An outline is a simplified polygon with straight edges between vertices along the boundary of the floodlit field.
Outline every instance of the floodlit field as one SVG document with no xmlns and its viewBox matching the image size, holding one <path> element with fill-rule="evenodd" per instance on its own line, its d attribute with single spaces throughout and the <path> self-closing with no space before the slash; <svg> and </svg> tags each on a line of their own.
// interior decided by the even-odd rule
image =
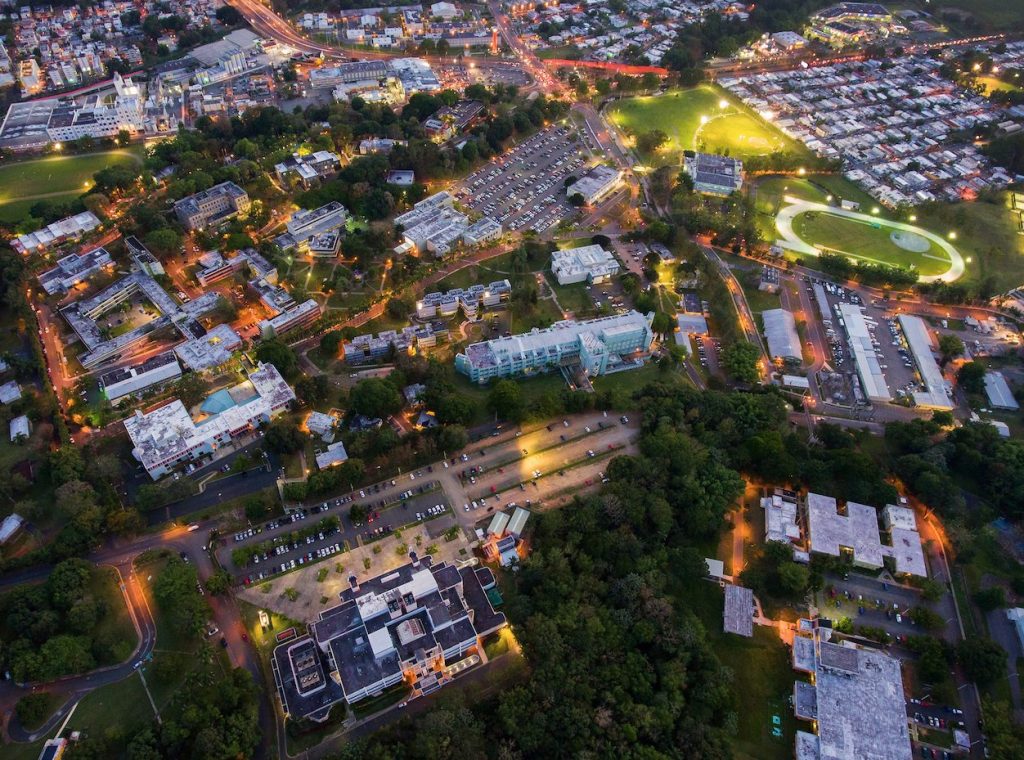
<svg viewBox="0 0 1024 760">
<path fill-rule="evenodd" d="M 24 206 L 24 202 L 65 195 L 78 195 L 88 189 L 96 172 L 109 166 L 142 161 L 138 153 L 130 150 L 115 150 L 106 152 L 69 156 L 56 156 L 8 164 L 0 167 L 0 215 L 7 216 L 4 206 L 17 204 L 19 208 Z"/>
<path fill-rule="evenodd" d="M 952 262 L 946 253 L 925 238 L 918 237 L 921 250 L 909 250 L 898 245 L 892 239 L 893 230 L 881 222 L 874 223 L 840 217 L 824 212 L 809 211 L 800 214 L 794 218 L 793 229 L 801 239 L 812 244 L 870 262 L 915 269 L 922 276 L 941 275 L 949 269 Z"/>
<path fill-rule="evenodd" d="M 620 100 L 608 108 L 608 120 L 626 135 L 635 136 L 656 129 L 663 131 L 670 140 L 650 159 L 657 163 L 679 162 L 679 152 L 685 149 L 727 153 L 740 159 L 783 151 L 806 154 L 806 149 L 765 122 L 723 90 L 709 84 L 694 88 L 670 91 L 661 95 Z"/>
<path fill-rule="evenodd" d="M 1014 92 L 1020 90 L 1020 86 L 1002 80 L 993 76 L 982 76 L 977 78 L 977 83 L 984 86 L 986 94 L 991 94 L 995 92 Z"/>
</svg>

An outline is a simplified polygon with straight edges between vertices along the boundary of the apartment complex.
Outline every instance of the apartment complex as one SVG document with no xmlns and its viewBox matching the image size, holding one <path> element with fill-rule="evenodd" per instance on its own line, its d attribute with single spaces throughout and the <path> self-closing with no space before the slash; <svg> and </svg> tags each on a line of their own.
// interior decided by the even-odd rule
<svg viewBox="0 0 1024 760">
<path fill-rule="evenodd" d="M 434 292 L 426 294 L 416 304 L 416 314 L 418 319 L 429 319 L 435 317 L 452 317 L 461 307 L 467 319 L 475 319 L 481 311 L 497 306 L 508 301 L 511 295 L 511 284 L 507 279 L 493 282 L 488 285 L 475 284 L 465 288 L 458 288 L 445 292 Z"/>
<path fill-rule="evenodd" d="M 349 588 L 341 593 L 341 604 L 322 612 L 310 628 L 310 635 L 276 647 L 273 657 L 273 669 L 282 707 L 289 717 L 325 721 L 332 705 L 343 700 L 351 704 L 378 694 L 403 680 L 412 686 L 415 695 L 432 693 L 453 680 L 449 668 L 479 646 L 481 638 L 507 625 L 504 615 L 495 611 L 486 593 L 496 585 L 490 569 L 432 563 L 430 556 L 420 560 L 413 551 L 410 563 L 361 583 L 352 575 Z"/>
<path fill-rule="evenodd" d="M 249 197 L 243 189 L 233 182 L 228 181 L 182 199 L 176 202 L 173 208 L 178 219 L 187 228 L 191 230 L 203 229 L 209 226 L 215 226 L 237 215 L 247 213 L 250 205 Z"/>
<path fill-rule="evenodd" d="M 641 366 L 648 356 L 653 337 L 650 325 L 653 316 L 632 312 L 578 322 L 570 320 L 558 322 L 546 329 L 535 329 L 528 333 L 495 339 L 471 345 L 455 359 L 456 370 L 466 375 L 474 382 L 485 383 L 493 378 L 517 377 L 557 370 L 579 370 L 590 377 Z"/>
<path fill-rule="evenodd" d="M 123 422 L 133 445 L 132 454 L 143 466 L 153 480 L 157 480 L 180 464 L 192 461 L 213 453 L 236 438 L 255 429 L 286 409 L 295 398 L 293 391 L 273 365 L 260 363 L 244 382 L 231 388 L 218 390 L 200 405 L 198 419 L 194 419 L 179 399 L 146 413 L 137 411 Z"/>
</svg>

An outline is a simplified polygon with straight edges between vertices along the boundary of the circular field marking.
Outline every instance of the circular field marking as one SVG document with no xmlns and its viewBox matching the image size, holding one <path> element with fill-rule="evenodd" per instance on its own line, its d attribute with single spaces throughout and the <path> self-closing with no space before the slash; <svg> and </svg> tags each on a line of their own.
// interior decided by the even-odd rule
<svg viewBox="0 0 1024 760">
<path fill-rule="evenodd" d="M 898 247 L 904 250 L 917 253 L 922 253 L 926 252 L 931 248 L 931 244 L 929 240 L 921 235 L 908 231 L 894 230 L 890 235 L 890 240 Z"/>
</svg>

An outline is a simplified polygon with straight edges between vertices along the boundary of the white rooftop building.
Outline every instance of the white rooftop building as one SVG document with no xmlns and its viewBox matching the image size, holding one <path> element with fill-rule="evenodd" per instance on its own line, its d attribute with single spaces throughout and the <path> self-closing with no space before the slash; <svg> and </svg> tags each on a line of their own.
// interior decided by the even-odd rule
<svg viewBox="0 0 1024 760">
<path fill-rule="evenodd" d="M 888 402 L 892 400 L 879 360 L 875 352 L 871 334 L 862 307 L 842 302 L 839 306 L 839 313 L 844 323 L 864 397 L 870 401 Z"/>
<path fill-rule="evenodd" d="M 613 254 L 605 250 L 599 245 L 594 244 L 576 248 L 554 251 L 551 255 L 551 269 L 560 285 L 565 285 L 583 282 L 594 284 L 604 282 L 619 273 L 621 267 Z"/>
<path fill-rule="evenodd" d="M 18 236 L 11 240 L 11 247 L 23 254 L 37 250 L 42 251 L 60 244 L 68 240 L 78 239 L 88 232 L 99 227 L 101 223 L 98 217 L 90 211 L 86 211 L 50 224 L 34 232 Z"/>
<path fill-rule="evenodd" d="M 133 454 L 155 481 L 178 465 L 211 454 L 237 437 L 254 429 L 287 408 L 296 395 L 274 366 L 261 363 L 245 382 L 230 389 L 221 389 L 202 403 L 197 420 L 192 418 L 182 402 L 177 399 L 164 406 L 144 414 L 140 410 L 123 422 L 133 445 Z"/>
<path fill-rule="evenodd" d="M 31 432 L 31 427 L 29 419 L 26 415 L 21 415 L 10 420 L 9 429 L 10 427 L 10 441 L 15 442 L 20 438 L 28 438 Z"/>
<path fill-rule="evenodd" d="M 778 308 L 762 312 L 764 331 L 768 345 L 769 354 L 773 359 L 800 362 L 802 358 L 802 351 L 794 317 L 792 313 L 784 309 Z"/>
<path fill-rule="evenodd" d="M 1014 397 L 1009 385 L 1000 371 L 987 371 L 984 378 L 985 390 L 991 408 L 1016 411 L 1020 406 Z"/>
<path fill-rule="evenodd" d="M 932 352 L 929 330 L 924 320 L 914 315 L 900 314 L 898 318 L 908 345 L 925 387 L 920 391 L 914 391 L 912 395 L 916 405 L 926 408 L 942 410 L 952 410 L 954 406 L 942 372 Z"/>
<path fill-rule="evenodd" d="M 224 323 L 216 326 L 203 336 L 186 341 L 175 348 L 175 353 L 185 366 L 194 371 L 201 371 L 221 366 L 231 359 L 232 352 L 241 346 L 242 339 L 229 324 Z"/>
<path fill-rule="evenodd" d="M 620 186 L 622 179 L 622 171 L 603 165 L 599 165 L 594 167 L 578 180 L 566 188 L 566 197 L 570 198 L 577 194 L 581 194 L 586 205 L 592 205 L 604 199 Z"/>
</svg>

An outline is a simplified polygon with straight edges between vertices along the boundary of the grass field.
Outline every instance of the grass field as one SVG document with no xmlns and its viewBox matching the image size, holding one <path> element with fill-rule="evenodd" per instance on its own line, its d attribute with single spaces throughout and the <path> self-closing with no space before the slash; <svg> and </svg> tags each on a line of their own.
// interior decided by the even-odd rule
<svg viewBox="0 0 1024 760">
<path fill-rule="evenodd" d="M 938 275 L 948 270 L 951 262 L 947 254 L 932 243 L 923 239 L 929 246 L 928 250 L 920 252 L 905 250 L 894 243 L 890 237 L 892 230 L 884 225 L 876 227 L 869 223 L 832 215 L 828 213 L 808 211 L 795 216 L 793 229 L 804 241 L 871 262 L 907 268 L 913 268 L 922 275 Z"/>
<path fill-rule="evenodd" d="M 670 91 L 662 95 L 620 100 L 610 106 L 607 113 L 609 121 L 626 134 L 635 136 L 658 128 L 668 136 L 668 142 L 655 154 L 643 157 L 656 164 L 679 162 L 679 152 L 685 149 L 727 153 L 740 159 L 784 151 L 808 156 L 806 148 L 784 135 L 722 89 L 711 85 L 703 85 L 695 88 Z"/>
<path fill-rule="evenodd" d="M 977 77 L 977 82 L 985 86 L 985 93 L 990 94 L 996 92 L 1014 92 L 1019 91 L 1021 87 L 1012 83 L 1004 81 L 994 76 Z"/>
<path fill-rule="evenodd" d="M 937 14 L 941 14 L 942 10 L 947 8 L 951 10 L 963 11 L 971 15 L 982 26 L 990 30 L 1007 31 L 1008 26 L 1020 28 L 1024 25 L 1024 12 L 1018 4 L 1004 0 L 934 0 L 930 11 Z"/>
<path fill-rule="evenodd" d="M 26 213 L 34 201 L 43 197 L 59 197 L 67 195 L 77 195 L 85 191 L 92 183 L 92 174 L 109 166 L 141 161 L 140 150 L 123 149 L 72 156 L 57 156 L 7 164 L 0 167 L 0 221 L 11 221 L 15 215 L 19 218 Z"/>
</svg>

